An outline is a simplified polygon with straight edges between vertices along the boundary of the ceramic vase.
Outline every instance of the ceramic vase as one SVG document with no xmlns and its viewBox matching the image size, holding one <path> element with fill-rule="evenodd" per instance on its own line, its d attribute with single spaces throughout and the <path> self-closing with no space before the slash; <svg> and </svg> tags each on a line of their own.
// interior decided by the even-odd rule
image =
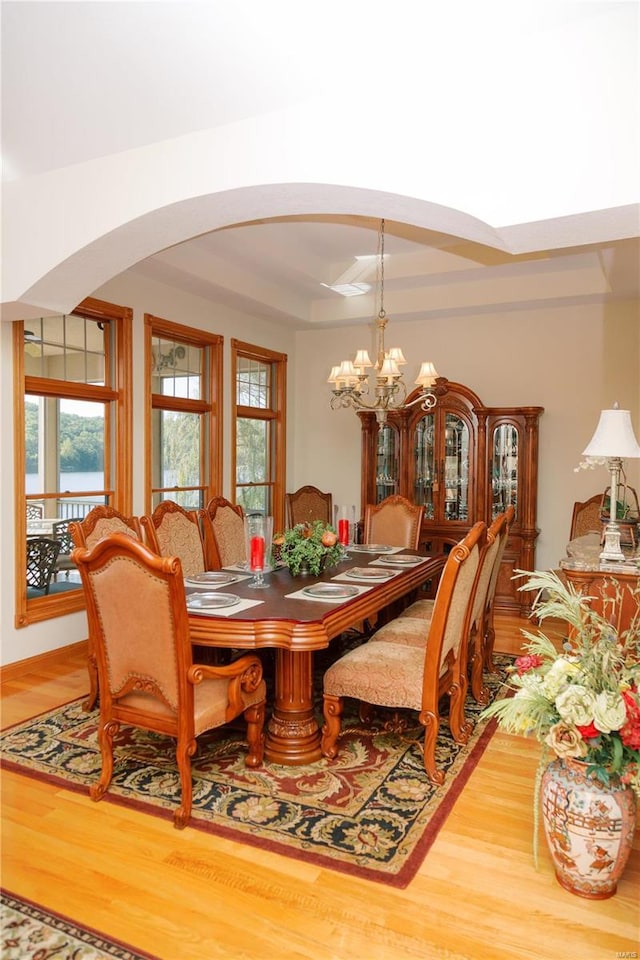
<svg viewBox="0 0 640 960">
<path fill-rule="evenodd" d="M 614 895 L 632 848 L 637 812 L 636 796 L 631 788 L 617 781 L 606 786 L 592 776 L 587 776 L 587 763 L 568 758 L 551 762 L 543 774 L 541 785 L 541 812 L 546 838 L 555 868 L 557 880 L 569 892 L 590 899 L 604 899 Z"/>
</svg>

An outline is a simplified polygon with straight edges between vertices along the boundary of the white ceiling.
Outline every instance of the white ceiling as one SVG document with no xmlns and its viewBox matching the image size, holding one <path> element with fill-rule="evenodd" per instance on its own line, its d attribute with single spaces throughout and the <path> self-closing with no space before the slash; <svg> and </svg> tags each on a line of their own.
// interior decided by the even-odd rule
<svg viewBox="0 0 640 960">
<path fill-rule="evenodd" d="M 491 64 L 491 55 L 504 49 L 505 30 L 518 37 L 532 28 L 531 9 L 540 33 L 600 16 L 607 3 L 465 4 L 465 30 L 461 31 L 460 4 L 430 4 L 425 0 L 399 0 L 394 21 L 388 17 L 389 0 L 328 0 L 313 9 L 299 0 L 187 2 L 8 2 L 2 1 L 2 129 L 3 179 L 7 182 L 36 179 L 50 171 L 269 112 L 341 86 L 344 111 L 358 111 L 359 103 L 375 101 L 388 73 L 390 55 L 399 53 L 406 96 L 450 85 L 461 65 Z M 282 218 L 227 227 L 163 250 L 133 266 L 131 270 L 251 314 L 295 326 L 368 322 L 378 309 L 372 295 L 344 299 L 320 284 L 332 283 L 353 265 L 356 256 L 376 253 L 378 221 L 362 217 L 326 215 Z M 392 318 L 420 319 L 433 315 L 470 315 L 566 303 L 604 303 L 640 297 L 640 241 L 636 238 L 567 247 L 561 237 L 555 249 L 516 255 L 399 222 L 387 222 L 385 307 Z M 444 49 L 435 30 L 417 31 L 411 17 L 427 9 L 444 37 L 457 41 Z M 385 142 L 383 122 L 371 132 L 371 150 L 394 150 Z M 485 42 L 478 44 L 478 29 L 488 27 Z M 306 39 L 312 35 L 314 52 L 312 57 Z M 482 150 L 486 145 L 476 142 L 469 149 Z M 351 83 L 345 87 L 346 63 Z"/>
</svg>

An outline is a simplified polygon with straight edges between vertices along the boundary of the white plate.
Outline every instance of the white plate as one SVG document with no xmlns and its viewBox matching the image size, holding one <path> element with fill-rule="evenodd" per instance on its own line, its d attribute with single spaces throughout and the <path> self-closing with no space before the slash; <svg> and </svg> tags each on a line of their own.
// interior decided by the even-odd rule
<svg viewBox="0 0 640 960">
<path fill-rule="evenodd" d="M 375 553 L 377 554 L 392 552 L 395 548 L 389 545 L 377 544 L 360 544 L 349 548 L 356 552 Z"/>
<path fill-rule="evenodd" d="M 226 573 L 222 571 L 206 571 L 185 579 L 185 584 L 194 587 L 204 587 L 209 586 L 230 584 L 238 581 L 240 579 L 235 575 L 230 573 Z"/>
<path fill-rule="evenodd" d="M 192 595 L 187 598 L 187 608 L 189 612 L 200 613 L 205 613 L 209 611 L 213 611 L 218 608 L 228 607 L 240 603 L 240 598 L 238 595 L 215 592 Z"/>
<path fill-rule="evenodd" d="M 408 565 L 412 565 L 421 562 L 424 558 L 407 555 L 396 554 L 386 558 L 384 562 L 389 564 Z"/>
<path fill-rule="evenodd" d="M 304 588 L 301 592 L 315 598 L 338 599 L 347 599 L 358 595 L 359 591 L 356 587 L 330 583 L 317 583 Z"/>
<path fill-rule="evenodd" d="M 379 567 L 356 567 L 346 571 L 346 575 L 355 579 L 387 579 L 395 574 L 395 571 Z"/>
</svg>

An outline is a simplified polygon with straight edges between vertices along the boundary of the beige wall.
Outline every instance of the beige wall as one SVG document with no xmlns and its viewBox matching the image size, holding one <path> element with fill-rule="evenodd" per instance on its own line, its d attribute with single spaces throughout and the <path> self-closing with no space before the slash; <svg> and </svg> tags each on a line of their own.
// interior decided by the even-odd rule
<svg viewBox="0 0 640 960">
<path fill-rule="evenodd" d="M 389 322 L 387 346 L 401 345 L 408 358 L 407 380 L 415 378 L 419 359 L 432 359 L 441 375 L 469 385 L 487 405 L 539 405 L 546 408 L 540 422 L 539 544 L 538 567 L 556 566 L 564 551 L 573 503 L 606 487 L 606 470 L 573 472 L 596 426 L 600 410 L 616 400 L 631 410 L 636 433 L 640 438 L 640 318 L 638 303 L 606 308 L 592 305 L 485 316 Z M 225 396 L 229 396 L 229 338 L 236 337 L 289 354 L 288 490 L 308 482 L 333 492 L 335 502 L 359 505 L 360 420 L 350 411 L 330 411 L 327 378 L 330 366 L 363 345 L 371 346 L 372 330 L 366 326 L 293 332 L 178 292 L 156 281 L 125 274 L 95 291 L 95 296 L 134 308 L 134 449 L 143 451 L 143 316 L 145 312 L 222 334 L 225 338 Z M 11 547 L 0 552 L 0 625 L 3 663 L 9 663 L 82 639 L 86 634 L 85 614 L 78 614 L 15 630 L 13 558 Z M 13 421 L 11 397 L 12 370 L 10 324 L 0 324 L 0 424 L 3 439 L 0 496 L 3 544 L 13 544 Z M 141 512 L 144 502 L 142 455 L 134 467 L 134 511 Z M 225 462 L 229 447 L 229 409 L 224 418 Z M 640 490 L 639 462 L 629 475 Z M 224 493 L 232 492 L 228 471 L 224 479 Z"/>
<path fill-rule="evenodd" d="M 386 346 L 400 345 L 409 361 L 405 369 L 407 380 L 416 378 L 419 360 L 432 359 L 441 375 L 471 387 L 486 405 L 537 405 L 546 408 L 540 419 L 538 567 L 554 567 L 564 552 L 574 501 L 584 499 L 608 485 L 606 469 L 573 472 L 595 429 L 601 410 L 616 401 L 631 410 L 636 434 L 640 438 L 640 315 L 638 303 L 606 308 L 591 305 L 504 313 L 498 315 L 388 323 Z M 298 332 L 296 344 L 296 424 L 294 434 L 294 473 L 290 479 L 293 487 L 310 482 L 333 492 L 337 503 L 359 503 L 360 420 L 349 410 L 330 411 L 327 377 L 331 365 L 353 355 L 358 346 L 370 346 L 371 334 L 366 326 L 339 330 Z M 628 469 L 638 488 L 638 461 Z"/>
</svg>

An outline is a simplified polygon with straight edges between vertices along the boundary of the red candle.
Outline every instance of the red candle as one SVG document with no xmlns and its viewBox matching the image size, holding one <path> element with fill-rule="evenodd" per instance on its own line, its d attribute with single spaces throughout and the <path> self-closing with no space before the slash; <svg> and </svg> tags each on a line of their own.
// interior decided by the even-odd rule
<svg viewBox="0 0 640 960">
<path fill-rule="evenodd" d="M 250 562 L 252 570 L 262 570 L 264 565 L 265 542 L 263 537 L 259 536 L 252 536 L 250 543 Z"/>
<path fill-rule="evenodd" d="M 339 519 L 338 524 L 338 532 L 339 540 L 341 544 L 347 546 L 349 543 L 349 523 L 348 519 Z"/>
</svg>

